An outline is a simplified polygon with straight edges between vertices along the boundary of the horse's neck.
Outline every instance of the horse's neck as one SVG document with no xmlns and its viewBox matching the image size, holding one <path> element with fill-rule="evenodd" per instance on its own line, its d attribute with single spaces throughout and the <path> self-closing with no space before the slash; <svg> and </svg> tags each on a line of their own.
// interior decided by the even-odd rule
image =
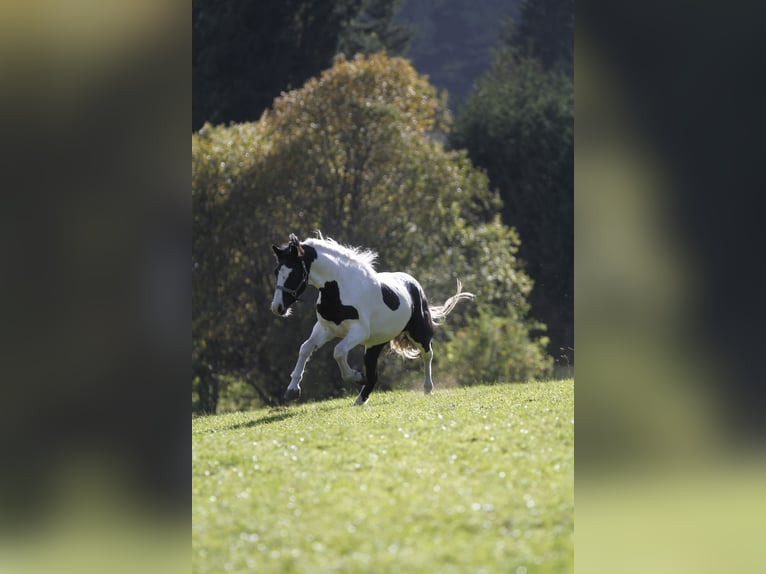
<svg viewBox="0 0 766 574">
<path fill-rule="evenodd" d="M 309 283 L 316 288 L 322 288 L 326 283 L 337 279 L 339 268 L 333 257 L 323 252 L 318 250 L 317 255 L 317 259 L 312 263 L 309 278 Z"/>
<path fill-rule="evenodd" d="M 343 278 L 353 273 L 353 268 L 338 262 L 336 255 L 323 252 L 318 250 L 317 258 L 312 264 L 309 277 L 309 284 L 317 288 L 322 288 L 328 281 L 339 281 Z"/>
</svg>

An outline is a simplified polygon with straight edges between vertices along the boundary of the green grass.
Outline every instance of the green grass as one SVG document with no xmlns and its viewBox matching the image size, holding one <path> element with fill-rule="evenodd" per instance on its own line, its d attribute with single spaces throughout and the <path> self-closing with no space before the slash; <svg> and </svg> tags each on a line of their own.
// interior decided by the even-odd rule
<svg viewBox="0 0 766 574">
<path fill-rule="evenodd" d="M 364 407 L 351 407 L 354 397 L 193 419 L 192 543 L 194 572 L 256 572 L 260 573 L 383 572 L 473 572 L 502 573 L 571 572 L 573 568 L 573 494 L 574 380 L 539 383 L 507 384 L 439 390 L 427 397 L 413 391 L 375 392 Z"/>
</svg>

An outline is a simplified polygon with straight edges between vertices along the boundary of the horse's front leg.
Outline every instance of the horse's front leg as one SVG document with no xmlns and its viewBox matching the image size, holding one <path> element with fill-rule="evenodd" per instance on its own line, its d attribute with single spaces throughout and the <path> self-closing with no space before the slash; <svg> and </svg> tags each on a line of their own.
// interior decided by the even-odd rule
<svg viewBox="0 0 766 574">
<path fill-rule="evenodd" d="M 299 398 L 301 393 L 300 384 L 305 368 L 306 364 L 314 351 L 322 346 L 333 337 L 326 329 L 318 322 L 314 326 L 310 336 L 301 346 L 297 363 L 291 374 L 291 380 L 284 395 L 285 400 L 291 400 Z"/>
<path fill-rule="evenodd" d="M 367 340 L 369 336 L 369 330 L 362 325 L 358 323 L 349 329 L 347 334 L 334 349 L 333 355 L 340 369 L 343 380 L 358 383 L 363 382 L 363 375 L 349 366 L 347 358 L 348 354 L 353 348 Z"/>
</svg>

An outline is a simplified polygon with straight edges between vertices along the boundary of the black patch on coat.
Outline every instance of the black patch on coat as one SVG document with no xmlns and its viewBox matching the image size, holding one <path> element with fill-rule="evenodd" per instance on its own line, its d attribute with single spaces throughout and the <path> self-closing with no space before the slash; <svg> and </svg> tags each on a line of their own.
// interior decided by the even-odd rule
<svg viewBox="0 0 766 574">
<path fill-rule="evenodd" d="M 381 284 L 382 296 L 384 303 L 392 310 L 397 310 L 400 305 L 400 301 L 398 295 L 388 286 L 384 284 Z"/>
<path fill-rule="evenodd" d="M 431 342 L 434 332 L 434 328 L 428 303 L 424 294 L 417 284 L 409 282 L 406 285 L 412 300 L 412 313 L 409 321 L 405 327 L 404 331 L 408 333 L 411 339 L 418 344 L 422 346 L 425 351 L 429 352 L 431 348 Z"/>
<path fill-rule="evenodd" d="M 303 245 L 304 253 L 303 259 L 304 259 L 309 270 L 311 265 L 317 258 L 317 253 L 316 249 L 312 247 L 307 245 Z"/>
<path fill-rule="evenodd" d="M 317 310 L 321 317 L 328 321 L 331 321 L 339 325 L 345 320 L 350 319 L 358 319 L 359 315 L 356 307 L 344 305 L 341 301 L 340 297 L 338 284 L 335 280 L 327 283 L 320 290 L 321 296 L 321 300 L 317 305 Z"/>
</svg>

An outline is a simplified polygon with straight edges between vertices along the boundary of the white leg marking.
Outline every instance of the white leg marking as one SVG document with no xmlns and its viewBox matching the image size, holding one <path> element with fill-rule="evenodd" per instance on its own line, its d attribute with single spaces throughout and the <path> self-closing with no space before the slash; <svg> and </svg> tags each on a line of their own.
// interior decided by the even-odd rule
<svg viewBox="0 0 766 574">
<path fill-rule="evenodd" d="M 351 368 L 348 363 L 347 358 L 349 351 L 367 339 L 369 335 L 368 331 L 362 326 L 358 324 L 349 330 L 347 334 L 335 348 L 333 354 L 334 357 L 339 366 L 343 380 L 346 381 L 358 383 L 362 381 L 363 377 L 362 373 Z"/>
<path fill-rule="evenodd" d="M 434 386 L 431 375 L 431 364 L 433 356 L 433 352 L 432 350 L 425 354 L 421 348 L 421 354 L 423 358 L 425 375 L 424 382 L 424 394 L 429 394 L 433 391 Z"/>
<path fill-rule="evenodd" d="M 310 336 L 301 346 L 297 363 L 291 375 L 291 380 L 287 390 L 299 391 L 300 387 L 300 382 L 304 373 L 305 367 L 313 352 L 322 346 L 332 338 L 331 334 L 327 331 L 317 322 L 314 326 Z"/>
</svg>

